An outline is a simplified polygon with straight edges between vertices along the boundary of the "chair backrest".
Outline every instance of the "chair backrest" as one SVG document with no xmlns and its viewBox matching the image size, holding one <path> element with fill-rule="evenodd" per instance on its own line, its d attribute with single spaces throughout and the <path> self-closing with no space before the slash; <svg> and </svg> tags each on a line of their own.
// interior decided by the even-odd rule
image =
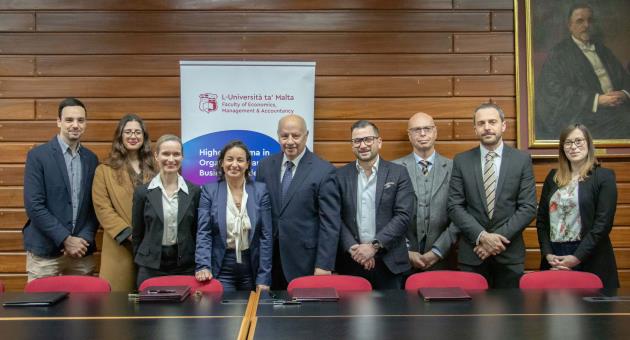
<svg viewBox="0 0 630 340">
<path fill-rule="evenodd" d="M 372 291 L 372 287 L 369 281 L 361 277 L 345 275 L 322 275 L 320 276 L 306 276 L 293 279 L 289 284 L 287 290 L 289 294 L 292 294 L 293 289 L 298 288 L 317 288 L 332 287 L 336 289 L 338 293 L 367 292 Z"/>
<path fill-rule="evenodd" d="M 587 272 L 559 270 L 547 270 L 545 271 L 533 272 L 524 274 L 520 279 L 519 286 L 522 289 L 599 289 L 603 288 L 603 284 L 601 280 L 597 275 Z"/>
<path fill-rule="evenodd" d="M 109 282 L 100 278 L 92 276 L 80 276 L 68 275 L 66 276 L 54 276 L 36 279 L 26 284 L 24 291 L 27 292 L 71 292 L 69 293 L 80 292 L 110 293 L 111 289 Z"/>
<path fill-rule="evenodd" d="M 223 286 L 218 280 L 214 279 L 209 281 L 201 282 L 197 281 L 195 277 L 191 275 L 172 275 L 170 276 L 163 276 L 150 278 L 142 282 L 139 288 L 141 290 L 151 286 L 190 286 L 194 292 L 199 291 L 206 293 L 223 293 Z"/>
<path fill-rule="evenodd" d="M 484 290 L 488 289 L 488 282 L 482 275 L 469 272 L 443 270 L 445 271 L 432 271 L 417 273 L 410 276 L 405 283 L 405 290 L 410 291 L 416 291 L 420 288 L 429 287 L 459 287 L 465 290 Z"/>
</svg>

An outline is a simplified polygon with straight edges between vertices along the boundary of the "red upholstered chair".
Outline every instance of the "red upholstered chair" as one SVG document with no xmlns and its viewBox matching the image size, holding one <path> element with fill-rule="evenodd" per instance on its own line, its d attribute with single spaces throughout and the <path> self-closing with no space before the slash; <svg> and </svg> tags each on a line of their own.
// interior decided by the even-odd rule
<svg viewBox="0 0 630 340">
<path fill-rule="evenodd" d="M 597 275 L 587 272 L 559 270 L 547 270 L 545 271 L 533 272 L 524 274 L 521 278 L 519 285 L 521 289 L 599 289 L 603 288 L 603 284 L 601 280 Z"/>
<path fill-rule="evenodd" d="M 433 271 L 417 273 L 410 276 L 405 283 L 405 290 L 416 292 L 419 288 L 430 287 L 459 287 L 465 290 L 484 290 L 488 289 L 488 284 L 486 280 L 482 275 L 470 272 L 456 271 L 446 271 Z"/>
<path fill-rule="evenodd" d="M 111 289 L 109 282 L 100 278 L 92 276 L 78 276 L 69 275 L 65 276 L 54 276 L 36 279 L 28 283 L 25 287 L 24 292 L 69 292 L 71 293 L 78 292 L 110 293 Z"/>
<path fill-rule="evenodd" d="M 343 293 L 366 292 L 372 291 L 372 287 L 369 281 L 361 277 L 345 275 L 324 275 L 320 276 L 306 276 L 293 279 L 288 285 L 287 290 L 290 296 L 294 288 L 317 288 L 332 287 L 336 289 L 338 293 L 343 294 Z"/>
<path fill-rule="evenodd" d="M 139 288 L 141 290 L 151 286 L 190 286 L 194 292 L 199 291 L 206 293 L 217 293 L 221 294 L 223 291 L 223 287 L 219 280 L 214 279 L 204 282 L 197 281 L 193 275 L 172 275 L 170 276 L 163 276 L 150 278 L 142 282 Z"/>
</svg>

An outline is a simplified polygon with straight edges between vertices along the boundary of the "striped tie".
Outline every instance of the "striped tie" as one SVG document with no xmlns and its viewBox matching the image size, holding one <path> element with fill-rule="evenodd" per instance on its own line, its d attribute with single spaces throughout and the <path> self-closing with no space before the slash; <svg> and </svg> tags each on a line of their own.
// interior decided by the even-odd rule
<svg viewBox="0 0 630 340">
<path fill-rule="evenodd" d="M 421 171 L 424 176 L 427 176 L 429 171 L 429 167 L 431 164 L 431 162 L 423 160 L 421 160 L 418 162 L 421 168 Z"/>
<path fill-rule="evenodd" d="M 485 156 L 484 172 L 483 179 L 486 198 L 488 215 L 491 220 L 494 212 L 495 202 L 496 179 L 494 159 L 497 155 L 495 152 L 491 151 Z"/>
</svg>

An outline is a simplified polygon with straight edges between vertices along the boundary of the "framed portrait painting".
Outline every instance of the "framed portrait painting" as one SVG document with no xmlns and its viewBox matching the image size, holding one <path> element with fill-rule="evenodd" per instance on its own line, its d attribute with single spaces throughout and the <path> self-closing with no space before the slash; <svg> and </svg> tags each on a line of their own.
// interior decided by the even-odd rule
<svg viewBox="0 0 630 340">
<path fill-rule="evenodd" d="M 515 0 L 516 76 L 518 126 L 518 146 L 535 156 L 556 155 L 559 133 L 570 124 L 581 123 L 587 126 L 593 135 L 598 155 L 630 155 L 630 0 L 565 1 L 533 0 Z"/>
</svg>

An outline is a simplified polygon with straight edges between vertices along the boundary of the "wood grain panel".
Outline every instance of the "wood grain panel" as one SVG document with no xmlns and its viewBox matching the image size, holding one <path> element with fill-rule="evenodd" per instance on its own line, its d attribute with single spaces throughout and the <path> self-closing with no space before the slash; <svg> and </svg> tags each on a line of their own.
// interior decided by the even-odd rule
<svg viewBox="0 0 630 340">
<path fill-rule="evenodd" d="M 43 142 L 49 140 L 59 129 L 57 128 L 56 121 L 51 120 L 49 121 L 38 121 L 29 123 L 29 133 L 25 134 L 22 129 L 23 123 L 15 122 L 5 122 L 0 125 L 0 139 L 15 141 L 30 141 Z M 82 137 L 82 141 L 89 142 L 93 141 L 108 142 L 112 140 L 115 129 L 117 125 L 117 121 L 96 121 L 88 120 L 86 131 Z M 180 133 L 181 129 L 179 120 L 147 120 L 146 125 L 150 135 L 155 139 L 164 134 Z"/>
<path fill-rule="evenodd" d="M 491 21 L 492 31 L 513 31 L 514 25 L 514 15 L 512 11 L 500 11 L 498 12 L 492 12 L 491 17 Z"/>
<path fill-rule="evenodd" d="M 5 291 L 22 292 L 26 284 L 27 280 L 26 274 L 0 274 L 0 281 L 2 281 L 5 287 Z"/>
<path fill-rule="evenodd" d="M 80 54 L 191 54 L 234 53 L 248 54 L 253 53 L 281 53 L 285 54 L 300 53 L 371 53 L 376 51 L 380 53 L 431 53 L 434 48 L 431 41 L 426 48 L 422 41 L 434 40 L 439 46 L 443 46 L 444 33 L 343 33 L 287 33 L 133 33 L 9 33 L 0 35 L 0 51 L 6 54 Z"/>
<path fill-rule="evenodd" d="M 58 12 L 37 12 L 37 31 L 42 32 L 50 31 L 55 32 L 232 32 L 236 31 L 249 32 L 308 32 L 312 31 L 359 32 L 458 31 L 490 31 L 490 15 L 486 12 L 465 12 L 377 11 L 354 11 L 337 10 L 333 11 L 310 11 L 306 12 L 296 11 L 233 12 L 229 11 L 124 11 L 90 12 L 86 11 Z"/>
<path fill-rule="evenodd" d="M 453 0 L 453 7 L 456 9 L 513 9 L 513 2 L 509 0 Z"/>
<path fill-rule="evenodd" d="M 35 62 L 33 57 L 9 56 L 0 57 L 0 76 L 29 76 L 34 74 L 34 68 Z"/>
<path fill-rule="evenodd" d="M 0 273 L 17 273 L 21 274 L 25 272 L 26 264 L 26 254 L 22 252 L 15 252 L 13 253 L 0 253 Z M 100 252 L 95 252 L 93 256 L 96 264 L 96 272 L 100 269 Z"/>
<path fill-rule="evenodd" d="M 2 208 L 4 209 L 0 209 L 0 229 L 9 229 L 22 228 L 27 221 L 27 217 L 24 209 L 6 208 Z"/>
<path fill-rule="evenodd" d="M 515 70 L 514 57 L 513 55 L 494 55 L 491 60 L 492 60 L 491 70 L 492 74 L 515 74 Z"/>
<path fill-rule="evenodd" d="M 513 52 L 514 48 L 513 33 L 509 32 L 504 33 L 490 33 L 468 34 L 454 34 L 454 49 L 456 53 L 490 53 Z"/>
<path fill-rule="evenodd" d="M 630 227 L 623 227 L 615 226 L 612 230 L 610 234 L 610 238 L 614 247 L 630 247 Z M 529 227 L 524 230 L 523 234 L 525 242 L 527 248 L 539 248 L 539 245 L 536 228 Z"/>
<path fill-rule="evenodd" d="M 618 195 L 617 204 L 620 205 L 630 204 L 630 183 L 619 183 L 618 181 L 617 185 L 617 189 Z M 536 185 L 537 201 L 541 200 L 540 199 L 540 196 L 542 189 L 543 184 L 541 183 L 537 183 Z"/>
<path fill-rule="evenodd" d="M 313 61 L 317 63 L 316 74 L 320 75 L 424 75 L 463 74 L 486 74 L 491 69 L 488 56 L 465 55 L 403 54 L 399 55 L 377 54 L 344 55 L 340 54 L 326 55 L 315 54 L 291 55 L 270 54 L 242 55 L 231 55 L 126 55 L 72 56 L 42 56 L 36 58 L 37 68 L 37 74 L 41 76 L 179 76 L 180 69 L 179 60 L 234 61 L 250 60 L 255 61 Z M 450 50 L 451 46 L 450 38 L 445 40 L 444 48 Z"/>
<path fill-rule="evenodd" d="M 2 12 L 0 15 L 0 31 L 6 32 L 29 31 L 34 30 L 35 24 L 35 17 L 33 13 Z"/>
<path fill-rule="evenodd" d="M 210 1 L 188 0 L 133 1 L 114 0 L 85 1 L 81 0 L 19 0 L 14 1 L 0 1 L 0 9 L 19 10 L 132 10 L 308 10 L 331 9 L 452 9 L 452 0 L 412 0 L 398 1 L 364 0 L 360 1 L 352 0 L 294 0 L 290 1 L 282 0 L 258 0 L 254 1 L 240 0 L 214 0 Z"/>
<path fill-rule="evenodd" d="M 456 77 L 454 82 L 455 94 L 457 96 L 482 96 L 486 95 L 493 96 L 505 96 L 514 95 L 515 91 L 514 76 L 489 76 L 485 77 L 481 76 L 466 76 L 464 77 Z"/>
<path fill-rule="evenodd" d="M 179 97 L 175 98 L 80 98 L 88 110 L 88 120 L 108 119 L 117 120 L 127 113 L 135 113 L 144 119 L 179 119 L 181 110 Z M 41 99 L 36 101 L 36 119 L 43 120 L 56 120 L 58 115 L 58 106 L 62 98 L 55 99 Z"/>
<path fill-rule="evenodd" d="M 22 187 L 12 186 L 5 186 L 7 187 L 2 186 L 0 189 L 0 208 L 19 208 L 23 207 L 23 191 Z"/>
<path fill-rule="evenodd" d="M 454 128 L 454 132 L 453 139 L 458 140 L 476 140 L 478 139 L 475 134 L 473 126 L 473 119 L 467 119 L 463 120 L 459 119 L 453 121 Z M 512 140 L 516 138 L 516 124 L 514 119 L 506 119 L 506 129 L 502 136 L 506 140 Z"/>
<path fill-rule="evenodd" d="M 539 249 L 527 249 L 526 253 L 525 268 L 527 270 L 539 270 L 541 255 Z M 618 269 L 630 269 L 630 248 L 615 248 L 614 251 Z"/>
<path fill-rule="evenodd" d="M 0 163 L 19 163 L 25 161 L 27 152 L 34 147 L 35 143 L 6 143 L 2 142 L 4 143 L 0 143 L 0 153 L 3 157 L 0 157 Z"/>
<path fill-rule="evenodd" d="M 346 163 L 354 160 L 354 156 L 351 149 L 351 144 L 348 142 L 315 142 L 314 145 L 315 152 L 323 158 L 331 162 L 340 163 Z M 399 158 L 411 152 L 411 147 L 408 141 L 398 141 L 392 142 L 384 141 L 381 151 L 381 156 L 387 160 L 391 160 Z M 438 141 L 435 146 L 439 153 L 448 158 L 453 158 L 455 154 L 465 151 L 479 145 L 478 142 L 458 142 L 446 141 L 442 142 Z"/>
<path fill-rule="evenodd" d="M 614 171 L 616 176 L 616 180 L 618 183 L 625 182 L 630 182 L 630 173 L 628 170 L 628 163 L 622 162 L 607 161 L 604 159 L 601 163 L 603 167 L 610 169 Z M 550 170 L 557 168 L 557 157 L 554 159 L 543 162 L 538 161 L 534 168 L 534 172 L 536 179 L 536 181 L 542 183 L 545 179 Z"/>
<path fill-rule="evenodd" d="M 351 135 L 350 128 L 355 121 L 353 120 L 342 121 L 320 120 L 316 120 L 314 129 L 315 135 L 318 141 L 340 141 L 346 143 L 351 139 Z M 377 125 L 380 131 L 380 135 L 384 141 L 408 141 L 407 128 L 407 120 L 373 120 L 372 122 Z M 451 140 L 453 131 L 451 120 L 434 120 L 438 131 L 438 140 Z"/>
<path fill-rule="evenodd" d="M 516 117 L 516 102 L 514 97 L 492 97 L 490 101 L 500 106 L 504 112 L 506 117 Z"/>
<path fill-rule="evenodd" d="M 318 77 L 315 86 L 315 93 L 317 97 L 399 97 L 438 96 L 448 96 L 452 95 L 452 81 L 450 77 L 379 77 L 375 76 L 357 77 L 334 77 Z"/>
<path fill-rule="evenodd" d="M 41 97 L 64 97 L 68 96 L 81 97 L 166 97 L 179 95 L 179 79 L 175 77 L 127 77 L 123 78 L 103 77 L 82 78 L 78 77 L 33 77 L 29 78 L 17 77 L 0 78 L 0 91 L 7 97 L 30 97 L 34 96 Z"/>
<path fill-rule="evenodd" d="M 472 117 L 473 109 L 483 102 L 487 102 L 490 99 L 486 97 L 457 98 L 453 97 L 447 98 L 316 98 L 316 107 L 315 118 L 320 119 L 377 119 L 385 117 L 391 119 L 408 119 L 415 113 L 420 111 L 428 113 L 436 119 L 459 118 L 463 118 Z"/>
<path fill-rule="evenodd" d="M 14 164 L 10 165 L 0 165 L 0 185 L 6 185 L 10 186 L 15 185 L 22 185 L 23 181 L 24 165 L 20 164 Z"/>
<path fill-rule="evenodd" d="M 30 99 L 0 99 L 0 116 L 2 120 L 22 120 L 33 119 L 35 115 L 34 101 Z"/>
</svg>

